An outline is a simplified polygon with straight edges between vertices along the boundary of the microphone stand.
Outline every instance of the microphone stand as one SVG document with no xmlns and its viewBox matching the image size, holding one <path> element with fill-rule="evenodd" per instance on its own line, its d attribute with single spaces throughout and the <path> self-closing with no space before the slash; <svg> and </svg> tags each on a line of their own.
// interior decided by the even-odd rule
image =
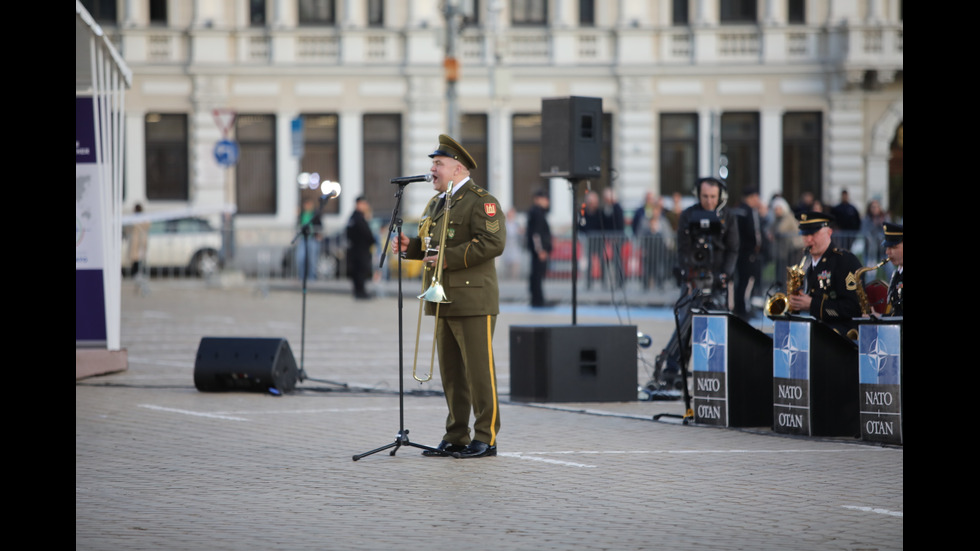
<svg viewBox="0 0 980 551">
<path fill-rule="evenodd" d="M 402 260 L 404 252 L 398 255 L 397 263 L 398 283 L 398 334 L 399 366 L 399 430 L 394 442 L 352 457 L 354 462 L 364 457 L 392 448 L 390 455 L 394 456 L 401 446 L 410 446 L 447 456 L 451 455 L 441 450 L 412 442 L 408 438 L 409 431 L 405 429 L 404 420 L 404 375 L 403 318 L 402 313 L 403 307 L 402 284 Z M 386 242 L 380 256 L 379 269 L 383 266 L 393 232 L 399 239 L 402 233 L 402 220 L 399 216 L 400 205 L 404 189 L 408 182 L 396 182 L 397 178 L 391 183 L 398 183 L 398 189 L 395 195 L 396 201 L 393 209 Z"/>
<path fill-rule="evenodd" d="M 309 271 L 308 267 L 310 263 L 308 243 L 312 232 L 313 221 L 317 219 L 320 215 L 323 207 L 329 199 L 336 195 L 324 195 L 321 199 L 321 204 L 314 217 L 302 226 L 291 242 L 293 245 L 302 235 L 303 239 L 302 245 L 304 248 L 304 261 L 303 265 L 298 267 L 302 272 L 302 301 L 301 334 L 300 361 L 298 378 L 301 384 L 307 377 L 305 370 L 305 345 L 306 313 L 307 283 L 309 275 Z M 348 384 L 326 380 L 321 380 L 317 379 L 317 381 L 339 386 L 343 388 L 348 388 Z M 315 266 L 318 259 L 314 259 L 314 266 Z"/>
</svg>

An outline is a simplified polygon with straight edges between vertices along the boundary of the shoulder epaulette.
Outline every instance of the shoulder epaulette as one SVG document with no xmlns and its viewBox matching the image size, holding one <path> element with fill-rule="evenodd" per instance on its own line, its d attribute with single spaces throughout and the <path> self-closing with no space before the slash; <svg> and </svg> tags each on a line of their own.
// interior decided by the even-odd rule
<svg viewBox="0 0 980 551">
<path fill-rule="evenodd" d="M 489 192 L 481 187 L 470 181 L 469 185 L 469 189 L 478 195 L 478 196 L 483 197 L 489 194 Z"/>
</svg>

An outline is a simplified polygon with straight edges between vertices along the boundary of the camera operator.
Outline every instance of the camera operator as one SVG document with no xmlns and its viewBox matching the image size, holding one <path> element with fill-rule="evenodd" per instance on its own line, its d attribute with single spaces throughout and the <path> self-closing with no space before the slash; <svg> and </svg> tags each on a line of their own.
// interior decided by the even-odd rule
<svg viewBox="0 0 980 551">
<path fill-rule="evenodd" d="M 727 188 L 721 180 L 707 177 L 698 180 L 695 189 L 698 203 L 684 210 L 678 218 L 678 275 L 681 295 L 675 307 L 677 327 L 666 346 L 656 359 L 653 379 L 647 384 L 647 388 L 653 391 L 681 388 L 682 367 L 686 369 L 687 359 L 691 344 L 691 310 L 730 310 L 728 288 L 736 268 L 739 242 L 737 225 L 734 214 L 726 208 Z"/>
<path fill-rule="evenodd" d="M 682 290 L 684 294 L 697 289 L 708 296 L 714 309 L 729 310 L 729 284 L 733 281 L 738 255 L 739 240 L 738 229 L 734 215 L 726 206 L 727 186 L 717 178 L 707 177 L 697 180 L 695 191 L 699 202 L 680 213 L 678 229 L 678 250 Z"/>
</svg>

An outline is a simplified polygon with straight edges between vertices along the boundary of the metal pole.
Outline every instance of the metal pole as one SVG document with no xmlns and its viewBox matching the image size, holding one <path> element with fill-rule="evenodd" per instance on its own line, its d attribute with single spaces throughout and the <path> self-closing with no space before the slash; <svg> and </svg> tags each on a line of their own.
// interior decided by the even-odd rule
<svg viewBox="0 0 980 551">
<path fill-rule="evenodd" d="M 445 11 L 447 22 L 446 56 L 444 62 L 444 67 L 447 84 L 446 96 L 447 102 L 447 129 L 450 136 L 459 139 L 459 119 L 456 84 L 458 77 L 458 62 L 456 56 L 460 12 L 456 0 L 446 0 Z"/>
</svg>

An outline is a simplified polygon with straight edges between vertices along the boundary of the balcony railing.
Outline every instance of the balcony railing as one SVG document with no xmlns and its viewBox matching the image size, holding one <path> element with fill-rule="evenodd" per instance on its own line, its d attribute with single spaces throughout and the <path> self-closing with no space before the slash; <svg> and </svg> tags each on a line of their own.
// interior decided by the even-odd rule
<svg viewBox="0 0 980 551">
<path fill-rule="evenodd" d="M 903 26 L 899 24 L 827 28 L 820 26 L 761 27 L 757 25 L 651 29 L 640 34 L 612 29 L 587 28 L 557 32 L 547 28 L 509 28 L 492 35 L 482 28 L 466 28 L 460 36 L 459 57 L 467 66 L 483 66 L 493 63 L 516 66 L 539 65 L 654 65 L 658 64 L 711 65 L 730 63 L 837 63 L 852 69 L 883 67 L 899 70 L 903 64 Z M 432 47 L 427 40 L 409 42 L 409 34 L 397 29 L 354 29 L 350 30 L 298 28 L 294 30 L 243 29 L 230 32 L 229 63 L 252 66 L 256 64 L 401 65 L 415 57 L 428 60 L 430 55 L 412 56 L 409 48 Z M 153 28 L 108 29 L 128 64 L 138 67 L 143 64 L 184 64 L 189 62 L 195 35 L 181 30 Z M 495 43 L 496 52 L 487 51 Z"/>
</svg>

